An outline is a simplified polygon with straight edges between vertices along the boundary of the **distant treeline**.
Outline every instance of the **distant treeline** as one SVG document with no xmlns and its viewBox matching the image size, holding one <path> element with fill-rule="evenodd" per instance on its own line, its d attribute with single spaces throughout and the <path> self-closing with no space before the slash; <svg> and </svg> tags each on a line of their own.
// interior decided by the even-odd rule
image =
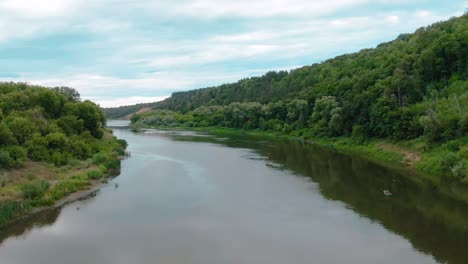
<svg viewBox="0 0 468 264">
<path fill-rule="evenodd" d="M 154 111 L 135 115 L 131 120 L 135 125 L 148 126 L 184 126 L 188 127 L 215 126 L 276 131 L 305 138 L 330 137 L 350 137 L 361 143 L 371 138 L 385 138 L 401 141 L 415 140 L 411 146 L 423 152 L 441 145 L 447 151 L 445 159 L 433 158 L 447 173 L 468 176 L 468 80 L 468 13 L 462 16 L 421 28 L 412 34 L 403 34 L 391 42 L 381 44 L 373 49 L 366 49 L 356 53 L 336 57 L 319 64 L 303 67 L 292 71 L 270 72 L 260 77 L 244 79 L 234 83 L 210 88 L 174 93 L 170 98 L 152 105 Z"/>
<path fill-rule="evenodd" d="M 152 108 L 157 104 L 155 103 L 142 103 L 140 104 L 123 106 L 110 108 L 103 108 L 104 112 L 109 119 L 117 119 L 125 117 L 125 116 L 133 114 L 137 112 L 141 109 L 149 107 Z"/>
</svg>

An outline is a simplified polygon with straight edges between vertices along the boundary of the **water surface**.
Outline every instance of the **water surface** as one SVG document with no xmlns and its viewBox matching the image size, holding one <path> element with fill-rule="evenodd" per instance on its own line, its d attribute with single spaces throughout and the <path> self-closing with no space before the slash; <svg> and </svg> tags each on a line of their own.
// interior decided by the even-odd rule
<svg viewBox="0 0 468 264">
<path fill-rule="evenodd" d="M 92 198 L 73 203 L 61 209 L 50 210 L 0 231 L 0 264 L 46 263 L 50 264 L 97 263 L 103 264 L 154 263 L 198 263 L 203 264 L 282 263 L 467 263 L 468 255 L 468 205 L 441 194 L 431 183 L 413 180 L 410 173 L 402 174 L 359 158 L 346 156 L 312 146 L 280 141 L 267 141 L 246 136 L 227 137 L 213 136 L 191 132 L 149 131 L 134 133 L 127 129 L 114 129 L 115 135 L 128 141 L 130 157 L 122 161 L 122 172 Z M 386 188 L 393 193 L 390 198 L 382 193 Z"/>
</svg>

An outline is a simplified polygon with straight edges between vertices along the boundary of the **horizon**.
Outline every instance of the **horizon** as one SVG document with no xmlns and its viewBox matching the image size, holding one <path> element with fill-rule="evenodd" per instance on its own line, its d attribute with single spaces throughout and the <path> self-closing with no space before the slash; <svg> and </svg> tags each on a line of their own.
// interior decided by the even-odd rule
<svg viewBox="0 0 468 264">
<path fill-rule="evenodd" d="M 151 1 L 141 1 L 127 6 L 124 1 L 102 0 L 90 4 L 74 0 L 53 0 L 38 2 L 23 0 L 7 0 L 0 4 L 0 26 L 6 34 L 0 38 L 0 55 L 3 61 L 0 71 L 0 80 L 22 82 L 47 86 L 67 86 L 77 89 L 84 99 L 92 100 L 104 107 L 113 107 L 158 101 L 168 97 L 174 92 L 214 86 L 264 74 L 269 71 L 288 70 L 320 62 L 339 55 L 351 53 L 393 40 L 400 34 L 413 32 L 419 28 L 463 14 L 468 5 L 468 1 L 453 1 L 445 3 L 429 0 L 420 0 L 409 3 L 402 1 L 331 0 L 326 3 L 315 1 L 242 1 L 217 5 L 215 1 L 208 0 L 190 1 L 179 1 L 173 5 Z"/>
</svg>

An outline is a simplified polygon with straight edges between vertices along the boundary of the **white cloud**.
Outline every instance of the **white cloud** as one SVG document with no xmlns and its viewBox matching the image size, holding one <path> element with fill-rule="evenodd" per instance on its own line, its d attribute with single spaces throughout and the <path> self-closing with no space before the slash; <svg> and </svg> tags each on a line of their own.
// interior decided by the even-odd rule
<svg viewBox="0 0 468 264">
<path fill-rule="evenodd" d="M 151 67 L 170 67 L 190 64 L 191 65 L 195 65 L 211 63 L 237 59 L 243 59 L 261 55 L 279 50 L 279 46 L 259 44 L 253 45 L 234 45 L 219 44 L 208 45 L 196 51 L 186 55 L 180 55 L 156 58 L 146 64 Z"/>
<path fill-rule="evenodd" d="M 384 18 L 384 19 L 387 23 L 392 24 L 398 24 L 400 21 L 400 17 L 397 15 L 389 15 Z"/>
<path fill-rule="evenodd" d="M 59 16 L 65 16 L 67 13 L 72 12 L 77 8 L 80 2 L 79 0 L 43 0 L 39 1 L 35 0 L 3 0 L 0 4 L 0 9 L 18 16 L 30 18 L 39 18 Z"/>
<path fill-rule="evenodd" d="M 174 13 L 178 15 L 183 15 L 208 18 L 211 17 L 232 16 L 239 17 L 263 17 L 283 15 L 293 16 L 294 15 L 303 15 L 312 16 L 329 14 L 338 10 L 342 10 L 369 2 L 369 0 L 330 0 L 326 1 L 318 0 L 271 0 L 267 1 L 263 0 L 239 0 L 235 1 L 227 0 L 198 0 L 194 1 L 189 1 L 176 5 Z"/>
<path fill-rule="evenodd" d="M 159 74 L 146 76 L 142 76 L 137 78 L 121 78 L 92 74 L 80 74 L 72 76 L 57 76 L 56 78 L 32 79 L 26 80 L 30 83 L 47 86 L 59 86 L 63 85 L 72 87 L 78 89 L 80 93 L 84 96 L 92 97 L 97 95 L 108 94 L 116 93 L 129 92 L 133 90 L 144 91 L 155 91 L 153 92 L 164 91 L 170 89 L 181 89 L 181 87 L 191 86 L 194 83 L 190 80 L 179 78 L 174 78 L 169 74 Z M 24 80 L 24 78 L 15 78 L 15 81 L 19 81 Z"/>
<path fill-rule="evenodd" d="M 403 32 L 410 32 L 439 18 L 430 13 L 419 11 L 415 13 L 398 13 L 390 14 L 380 13 L 369 16 L 348 17 L 339 19 L 317 19 L 293 21 L 278 23 L 273 26 L 269 24 L 260 24 L 257 29 L 231 34 L 219 34 L 206 39 L 180 42 L 176 45 L 161 42 L 154 45 L 139 45 L 126 50 L 126 57 L 132 57 L 135 63 L 163 69 L 172 68 L 189 67 L 197 65 L 207 65 L 226 62 L 237 61 L 263 60 L 270 58 L 276 58 L 285 60 L 306 55 L 324 58 L 330 54 L 344 47 L 356 47 L 356 49 L 370 47 L 368 43 L 377 43 L 390 40 Z M 406 17 L 405 23 L 401 23 L 401 17 Z"/>
<path fill-rule="evenodd" d="M 82 99 L 88 99 L 93 101 L 100 105 L 102 107 L 116 107 L 128 105 L 132 105 L 142 103 L 149 103 L 161 101 L 170 96 L 166 96 L 152 97 L 150 96 L 146 97 L 142 96 L 130 96 L 132 97 L 127 97 L 111 99 L 99 97 L 85 97 Z"/>
<path fill-rule="evenodd" d="M 2 0 L 0 3 L 0 32 L 3 32 L 0 36 L 0 43 L 13 40 L 38 36 L 45 36 L 51 33 L 65 31 L 76 15 L 80 13 L 81 1 L 77 0 L 46 0 L 42 1 L 30 0 Z"/>
</svg>

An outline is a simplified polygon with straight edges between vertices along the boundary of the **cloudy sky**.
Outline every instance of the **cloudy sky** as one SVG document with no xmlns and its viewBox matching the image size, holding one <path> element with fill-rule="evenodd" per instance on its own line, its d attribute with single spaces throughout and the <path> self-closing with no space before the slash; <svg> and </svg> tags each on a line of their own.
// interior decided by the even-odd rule
<svg viewBox="0 0 468 264">
<path fill-rule="evenodd" d="M 83 98 L 94 100 L 104 106 L 114 106 L 159 100 L 176 91 L 198 88 L 230 82 L 246 77 L 260 75 L 270 70 L 286 70 L 322 61 L 333 56 L 375 46 L 380 42 L 389 41 L 404 32 L 411 32 L 420 27 L 461 14 L 468 8 L 468 1 L 464 0 L 238 0 L 175 0 L 169 1 L 139 0 L 0 0 L 0 81 L 21 81 L 50 86 L 66 85 L 78 89 Z"/>
</svg>

